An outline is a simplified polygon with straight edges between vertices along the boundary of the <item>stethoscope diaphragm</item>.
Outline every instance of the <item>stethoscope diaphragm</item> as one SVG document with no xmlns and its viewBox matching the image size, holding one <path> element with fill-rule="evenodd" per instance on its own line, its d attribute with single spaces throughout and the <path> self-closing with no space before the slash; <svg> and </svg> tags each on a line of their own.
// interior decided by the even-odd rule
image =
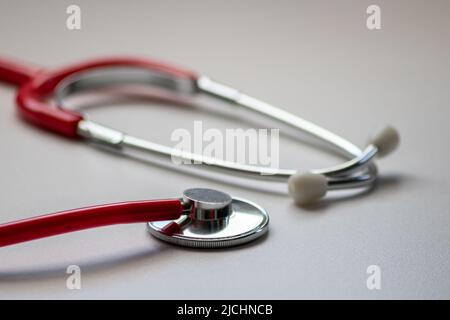
<svg viewBox="0 0 450 320">
<path fill-rule="evenodd" d="M 147 224 L 149 232 L 158 239 L 174 244 L 187 247 L 202 248 L 219 248 L 235 246 L 250 242 L 264 235 L 268 231 L 269 217 L 266 211 L 258 205 L 250 201 L 238 198 L 233 198 L 222 192 L 214 190 L 197 188 L 186 190 L 183 195 L 183 201 L 190 211 L 188 215 L 185 215 L 178 219 L 173 221 L 164 221 L 150 222 Z"/>
</svg>

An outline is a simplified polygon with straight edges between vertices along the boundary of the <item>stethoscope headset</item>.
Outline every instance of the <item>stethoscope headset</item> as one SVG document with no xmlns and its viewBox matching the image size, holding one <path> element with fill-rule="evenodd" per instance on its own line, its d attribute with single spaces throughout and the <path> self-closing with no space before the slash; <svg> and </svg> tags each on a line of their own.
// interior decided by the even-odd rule
<svg viewBox="0 0 450 320">
<path fill-rule="evenodd" d="M 0 80 L 19 87 L 16 101 L 20 114 L 31 123 L 69 138 L 81 139 L 112 148 L 116 151 L 125 153 L 130 150 L 134 152 L 171 157 L 175 154 L 182 159 L 200 162 L 206 167 L 219 169 L 256 178 L 287 182 L 289 195 L 300 205 L 308 205 L 324 197 L 327 191 L 360 188 L 370 188 L 374 186 L 377 176 L 377 169 L 373 158 L 386 156 L 396 148 L 399 142 L 399 135 L 393 127 L 388 126 L 370 139 L 367 147 L 363 150 L 341 137 L 308 121 L 214 81 L 207 77 L 151 60 L 131 58 L 109 58 L 89 61 L 54 71 L 40 70 L 15 63 L 4 59 L 0 59 Z M 137 84 L 150 86 L 173 93 L 187 96 L 204 94 L 257 113 L 307 134 L 334 148 L 347 158 L 346 162 L 332 167 L 302 172 L 290 169 L 276 169 L 242 164 L 191 153 L 179 153 L 172 148 L 138 138 L 89 120 L 81 113 L 65 108 L 67 97 L 85 91 L 107 88 L 118 85 Z M 216 190 L 198 188 L 186 190 L 180 199 L 128 202 L 71 210 L 0 225 L 0 247 L 26 241 L 89 228 L 125 223 L 146 222 L 150 233 L 160 239 L 183 246 L 198 247 L 227 247 L 245 243 L 260 237 L 267 231 L 269 219 L 266 211 L 254 203 L 244 199 L 234 198 L 227 194 Z M 56 105 L 52 105 L 46 100 L 50 97 L 54 98 Z"/>
</svg>

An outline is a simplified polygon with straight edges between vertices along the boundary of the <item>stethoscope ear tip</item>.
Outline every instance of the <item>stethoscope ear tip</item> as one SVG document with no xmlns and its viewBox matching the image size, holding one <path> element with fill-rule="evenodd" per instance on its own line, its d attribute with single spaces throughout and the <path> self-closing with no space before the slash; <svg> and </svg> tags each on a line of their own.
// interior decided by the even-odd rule
<svg viewBox="0 0 450 320">
<path fill-rule="evenodd" d="M 288 182 L 288 190 L 289 194 L 296 204 L 303 206 L 309 205 L 323 198 L 330 188 L 329 180 L 326 175 L 314 173 L 297 173 L 289 177 Z M 398 147 L 400 140 L 400 136 L 397 130 L 391 126 L 386 126 L 368 141 L 370 145 L 378 157 L 384 157 L 391 153 Z M 369 162 L 372 158 L 368 158 Z M 361 174 L 364 174 L 364 170 Z"/>
<path fill-rule="evenodd" d="M 369 145 L 374 145 L 377 149 L 377 157 L 384 157 L 388 155 L 394 151 L 398 147 L 400 140 L 400 136 L 398 132 L 394 127 L 390 126 L 386 126 L 380 131 L 375 135 L 369 139 Z"/>
<path fill-rule="evenodd" d="M 322 198 L 326 194 L 328 187 L 328 183 L 327 178 L 323 175 L 319 174 L 307 173 L 298 173 L 291 176 L 288 180 L 288 188 L 289 194 L 294 200 L 297 204 L 303 206 L 311 204 L 317 201 Z"/>
</svg>

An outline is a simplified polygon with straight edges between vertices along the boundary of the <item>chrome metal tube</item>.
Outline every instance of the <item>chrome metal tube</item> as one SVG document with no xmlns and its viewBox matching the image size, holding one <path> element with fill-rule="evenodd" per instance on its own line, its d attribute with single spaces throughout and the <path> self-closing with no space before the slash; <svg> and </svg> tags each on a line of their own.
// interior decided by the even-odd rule
<svg viewBox="0 0 450 320">
<path fill-rule="evenodd" d="M 106 68 L 78 74 L 63 81 L 56 90 L 56 99 L 62 106 L 66 96 L 86 89 L 98 88 L 125 83 L 140 83 L 159 86 L 177 92 L 190 93 L 197 92 L 207 94 L 260 114 L 308 134 L 323 141 L 342 152 L 349 161 L 328 168 L 311 170 L 312 173 L 324 175 L 328 178 L 329 190 L 369 186 L 376 180 L 377 170 L 373 160 L 379 150 L 371 144 L 363 151 L 350 142 L 335 134 L 295 115 L 241 93 L 234 89 L 216 82 L 206 77 L 200 77 L 197 81 L 196 88 L 189 87 L 172 78 L 150 73 L 144 70 L 124 68 L 117 70 Z M 278 181 L 286 181 L 291 176 L 297 173 L 297 170 L 289 169 L 279 169 L 241 164 L 235 162 L 218 159 L 179 150 L 125 134 L 125 133 L 103 126 L 91 121 L 84 120 L 79 123 L 78 130 L 79 134 L 87 139 L 109 146 L 120 152 L 127 153 L 127 151 L 137 152 L 143 155 L 148 154 L 158 155 L 175 159 L 200 163 L 210 168 L 230 171 L 237 174 Z"/>
</svg>

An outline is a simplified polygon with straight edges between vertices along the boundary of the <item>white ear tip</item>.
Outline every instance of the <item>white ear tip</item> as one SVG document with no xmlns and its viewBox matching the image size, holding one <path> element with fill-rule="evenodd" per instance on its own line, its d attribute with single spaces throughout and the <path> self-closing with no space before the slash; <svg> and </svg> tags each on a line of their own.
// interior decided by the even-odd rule
<svg viewBox="0 0 450 320">
<path fill-rule="evenodd" d="M 288 188 L 290 196 L 294 199 L 297 204 L 302 205 L 306 205 L 314 202 L 320 199 L 326 194 L 328 185 L 326 177 L 322 175 L 309 173 L 304 173 L 302 174 L 298 173 L 291 176 L 288 181 Z"/>
<path fill-rule="evenodd" d="M 399 134 L 397 130 L 391 126 L 387 126 L 375 136 L 369 140 L 369 144 L 372 144 L 376 146 L 378 150 L 378 156 L 383 157 L 387 155 L 396 149 L 399 144 L 400 138 Z"/>
</svg>

